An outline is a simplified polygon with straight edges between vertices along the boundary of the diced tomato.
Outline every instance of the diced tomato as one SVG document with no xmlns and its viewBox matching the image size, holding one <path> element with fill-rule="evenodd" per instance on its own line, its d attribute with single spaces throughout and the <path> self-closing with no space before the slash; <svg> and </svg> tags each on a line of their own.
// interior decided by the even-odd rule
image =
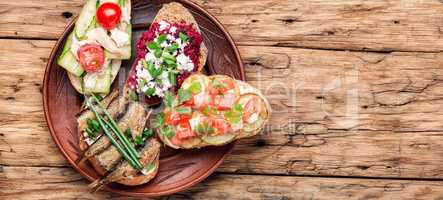
<svg viewBox="0 0 443 200">
<path fill-rule="evenodd" d="M 178 124 L 180 120 L 180 116 L 179 113 L 178 113 L 174 111 L 170 112 L 168 112 L 164 113 L 165 122 L 170 125 L 176 125 Z"/>
<path fill-rule="evenodd" d="M 180 140 L 186 139 L 189 138 L 196 136 L 193 131 L 192 131 L 190 126 L 189 123 L 185 122 L 187 123 L 179 123 L 176 130 L 176 137 Z"/>
<path fill-rule="evenodd" d="M 242 118 L 245 122 L 246 121 L 250 118 L 252 114 L 260 112 L 259 111 L 259 102 L 257 98 L 251 98 L 245 105 L 243 109 L 243 114 Z"/>
<path fill-rule="evenodd" d="M 233 79 L 228 78 L 224 78 L 224 79 L 214 79 L 210 85 L 209 83 L 208 90 L 212 95 L 223 94 L 227 91 L 235 88 L 235 84 Z"/>
<path fill-rule="evenodd" d="M 230 109 L 233 106 L 236 101 L 236 95 L 233 93 L 227 93 L 223 95 L 217 95 L 214 100 L 215 105 L 216 105 L 218 110 L 226 110 Z"/>
<path fill-rule="evenodd" d="M 193 97 L 193 108 L 200 109 L 212 104 L 213 102 L 212 97 L 209 93 L 203 92 L 198 94 L 194 96 Z"/>
<path fill-rule="evenodd" d="M 188 123 L 191 118 L 191 115 L 187 114 L 180 114 L 180 118 L 179 123 Z"/>
<path fill-rule="evenodd" d="M 227 121 L 223 119 L 214 118 L 210 121 L 212 122 L 212 126 L 216 131 L 216 133 L 222 135 L 226 133 L 227 133 L 232 130 L 231 127 L 231 126 Z"/>
<path fill-rule="evenodd" d="M 102 27 L 107 30 L 109 30 L 115 27 L 119 23 L 121 16 L 121 9 L 119 5 L 115 3 L 107 2 L 108 3 L 103 3 L 97 10 L 96 14 L 97 20 Z"/>
<path fill-rule="evenodd" d="M 193 106 L 194 104 L 194 99 L 193 98 L 189 99 L 189 100 L 184 102 L 184 105 L 189 106 Z"/>
<path fill-rule="evenodd" d="M 83 44 L 77 51 L 77 53 L 80 63 L 85 70 L 85 71 L 90 72 L 95 72 L 100 70 L 103 66 L 104 62 L 104 58 L 105 58 L 103 49 L 99 46 L 94 44 Z"/>
<path fill-rule="evenodd" d="M 175 145 L 181 145 L 182 143 L 182 141 L 176 136 L 174 136 L 174 137 L 170 139 L 171 143 Z"/>
</svg>

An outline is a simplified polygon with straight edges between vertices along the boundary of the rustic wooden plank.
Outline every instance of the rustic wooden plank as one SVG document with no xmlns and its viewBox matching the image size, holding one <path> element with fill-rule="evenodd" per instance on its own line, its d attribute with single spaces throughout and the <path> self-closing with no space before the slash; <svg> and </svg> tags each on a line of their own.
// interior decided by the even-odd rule
<svg viewBox="0 0 443 200">
<path fill-rule="evenodd" d="M 159 199 L 276 199 L 368 199 L 372 198 L 383 199 L 438 199 L 443 197 L 443 182 L 429 181 L 391 180 L 335 178 L 300 177 L 251 175 L 234 175 L 214 174 L 206 180 L 184 192 Z M 100 192 L 93 194 L 88 193 L 87 182 L 78 173 L 69 168 L 31 167 L 3 167 L 0 173 L 0 198 L 5 199 L 124 199 L 128 198 L 107 192 Z"/>
<path fill-rule="evenodd" d="M 440 53 L 369 53 L 314 50 L 274 47 L 258 47 L 242 46 L 240 49 L 245 61 L 248 81 L 262 90 L 271 102 L 274 113 L 264 135 L 241 141 L 219 170 L 219 172 L 320 175 L 438 178 L 442 178 L 443 153 L 442 114 L 442 62 Z M 0 40 L 0 75 L 0 87 L 4 88 L 0 96 L 0 164 L 15 166 L 64 166 L 68 165 L 53 143 L 44 121 L 41 102 L 41 84 L 45 63 L 54 42 L 33 40 Z M 11 65 L 11 57 L 17 59 Z"/>
<path fill-rule="evenodd" d="M 310 1 L 294 0 L 290 1 L 280 0 L 265 0 L 261 1 L 249 0 L 240 1 L 232 0 L 219 0 L 211 1 L 197 0 L 196 2 L 214 14 L 227 28 L 237 43 L 245 45 L 266 45 L 291 46 L 308 48 L 364 50 L 381 51 L 426 51 L 439 52 L 443 43 L 440 24 L 443 20 L 443 2 L 436 0 L 423 1 L 409 0 L 368 1 L 352 0 L 345 1 L 325 0 L 316 0 Z M 22 0 L 20 1 L 1 1 L 0 6 L 0 37 L 39 38 L 57 39 L 69 20 L 79 12 L 83 0 L 50 1 L 40 0 Z"/>
</svg>

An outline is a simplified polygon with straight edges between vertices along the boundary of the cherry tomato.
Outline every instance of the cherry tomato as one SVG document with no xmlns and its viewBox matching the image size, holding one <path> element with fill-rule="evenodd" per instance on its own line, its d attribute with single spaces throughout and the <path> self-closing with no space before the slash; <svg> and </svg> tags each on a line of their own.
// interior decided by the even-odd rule
<svg viewBox="0 0 443 200">
<path fill-rule="evenodd" d="M 259 111 L 259 102 L 257 98 L 251 98 L 245 105 L 243 109 L 243 115 L 242 119 L 245 121 L 246 121 L 250 118 L 252 114 L 260 112 Z"/>
<path fill-rule="evenodd" d="M 186 139 L 189 138 L 196 136 L 192 130 L 189 124 L 189 123 L 185 122 L 187 123 L 179 123 L 176 130 L 176 137 L 180 140 Z"/>
<path fill-rule="evenodd" d="M 214 104 L 216 105 L 218 110 L 227 110 L 231 108 L 234 104 L 236 100 L 236 95 L 233 93 L 227 93 L 223 95 L 219 95 L 215 96 L 214 100 Z"/>
<path fill-rule="evenodd" d="M 212 126 L 216 131 L 216 133 L 222 135 L 230 131 L 231 131 L 231 126 L 226 120 L 222 119 L 215 118 L 211 120 L 212 124 Z"/>
<path fill-rule="evenodd" d="M 113 28 L 119 23 L 121 16 L 121 9 L 118 4 L 107 2 L 108 3 L 103 3 L 97 10 L 96 14 L 97 20 L 99 23 L 104 29 L 109 30 Z"/>
<path fill-rule="evenodd" d="M 77 53 L 80 63 L 87 72 L 94 72 L 98 71 L 103 67 L 104 61 L 104 53 L 103 49 L 99 46 L 94 44 L 84 44 L 78 49 Z"/>
</svg>

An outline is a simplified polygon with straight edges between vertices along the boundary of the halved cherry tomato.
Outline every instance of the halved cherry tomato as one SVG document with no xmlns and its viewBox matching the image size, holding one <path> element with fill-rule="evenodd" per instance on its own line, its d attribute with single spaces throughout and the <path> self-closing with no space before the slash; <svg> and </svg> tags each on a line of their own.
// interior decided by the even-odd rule
<svg viewBox="0 0 443 200">
<path fill-rule="evenodd" d="M 212 126 L 216 131 L 217 134 L 222 135 L 231 131 L 231 126 L 226 120 L 217 118 L 212 118 L 214 119 L 211 119 Z"/>
<path fill-rule="evenodd" d="M 176 130 L 176 137 L 181 140 L 189 138 L 196 136 L 194 132 L 192 130 L 189 124 L 190 123 L 184 122 L 186 123 L 179 123 Z"/>
<path fill-rule="evenodd" d="M 119 5 L 115 3 L 107 2 L 108 3 L 103 3 L 97 10 L 96 14 L 97 20 L 102 27 L 107 30 L 109 30 L 115 27 L 119 23 L 121 16 L 121 9 Z"/>
<path fill-rule="evenodd" d="M 103 49 L 99 46 L 94 44 L 84 44 L 78 49 L 77 53 L 80 63 L 84 69 L 88 72 L 94 72 L 98 71 L 103 67 L 104 61 L 104 53 Z"/>
<path fill-rule="evenodd" d="M 216 105 L 218 110 L 227 110 L 231 108 L 234 104 L 236 100 L 236 95 L 233 93 L 226 93 L 223 95 L 219 95 L 215 96 L 214 100 L 214 104 Z"/>
<path fill-rule="evenodd" d="M 259 102 L 257 98 L 251 98 L 245 105 L 243 109 L 243 114 L 242 119 L 245 121 L 247 121 L 254 113 L 258 113 L 259 111 Z"/>
</svg>

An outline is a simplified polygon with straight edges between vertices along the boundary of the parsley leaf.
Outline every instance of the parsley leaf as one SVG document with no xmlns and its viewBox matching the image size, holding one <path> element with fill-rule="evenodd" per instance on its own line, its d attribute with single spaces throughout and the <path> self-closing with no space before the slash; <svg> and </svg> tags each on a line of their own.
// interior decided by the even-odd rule
<svg viewBox="0 0 443 200">
<path fill-rule="evenodd" d="M 156 118 L 155 122 L 153 123 L 153 127 L 156 128 L 158 128 L 164 125 L 164 115 L 163 113 L 159 113 Z"/>
<path fill-rule="evenodd" d="M 147 45 L 150 50 L 154 50 L 154 51 L 162 49 L 161 48 L 159 44 L 160 43 L 155 42 L 151 42 Z"/>
<path fill-rule="evenodd" d="M 201 84 L 198 82 L 193 82 L 188 89 L 192 94 L 196 94 L 201 92 Z"/>
<path fill-rule="evenodd" d="M 183 107 L 178 107 L 180 108 L 176 108 L 176 112 L 178 112 L 180 114 L 189 114 L 187 115 L 192 114 L 192 112 L 191 108 Z"/>
<path fill-rule="evenodd" d="M 160 133 L 168 138 L 171 138 L 175 136 L 175 132 L 172 126 L 168 125 L 169 126 L 165 126 L 161 128 L 160 129 Z"/>
<path fill-rule="evenodd" d="M 189 38 L 188 37 L 187 35 L 182 32 L 180 32 L 179 35 L 179 37 L 183 43 L 187 42 Z"/>
<path fill-rule="evenodd" d="M 158 41 L 155 41 L 159 44 L 162 44 L 165 40 L 166 42 L 167 36 L 168 35 L 163 34 L 159 35 L 156 39 Z"/>
<path fill-rule="evenodd" d="M 164 104 L 168 107 L 172 107 L 173 105 L 174 98 L 173 94 L 169 91 L 168 90 L 165 94 L 164 99 Z"/>
<path fill-rule="evenodd" d="M 191 99 L 192 97 L 192 96 L 189 90 L 181 89 L 178 90 L 179 104 L 180 104 Z"/>
</svg>

